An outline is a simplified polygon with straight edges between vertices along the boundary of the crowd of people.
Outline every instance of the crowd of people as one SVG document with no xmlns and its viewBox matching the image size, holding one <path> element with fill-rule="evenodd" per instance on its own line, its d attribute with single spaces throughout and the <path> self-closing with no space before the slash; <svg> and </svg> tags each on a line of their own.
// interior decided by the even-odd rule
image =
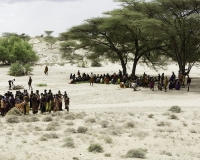
<svg viewBox="0 0 200 160">
<path fill-rule="evenodd" d="M 54 112 L 63 110 L 62 107 L 64 102 L 65 109 L 69 112 L 69 105 L 70 99 L 65 90 L 64 94 L 61 94 L 61 92 L 59 90 L 57 94 L 53 94 L 51 90 L 47 91 L 46 88 L 43 93 L 39 93 L 39 90 L 36 90 L 36 92 L 31 91 L 30 94 L 29 94 L 27 90 L 22 91 L 24 92 L 18 91 L 17 90 L 15 94 L 9 91 L 3 95 L 0 95 L 0 111 L 2 116 L 4 116 L 8 111 L 14 107 L 16 107 L 21 112 L 24 114 L 29 114 L 30 110 L 31 112 L 31 109 L 33 114 L 37 114 L 40 109 L 41 113 L 48 112 Z"/>
<path fill-rule="evenodd" d="M 187 84 L 188 92 L 191 81 L 191 79 L 188 74 L 183 74 L 179 71 L 177 77 L 173 71 L 172 74 L 169 78 L 162 73 L 161 76 L 159 73 L 157 77 L 149 75 L 148 75 L 144 72 L 145 73 L 141 76 L 134 76 L 126 74 L 122 74 L 122 70 L 119 70 L 118 74 L 115 73 L 110 75 L 109 73 L 105 74 L 95 74 L 91 73 L 90 75 L 85 73 L 81 74 L 79 70 L 78 70 L 77 74 L 70 74 L 70 82 L 68 83 L 72 84 L 78 82 L 90 82 L 90 85 L 93 85 L 93 83 L 112 84 L 119 84 L 121 88 L 132 88 L 136 91 L 138 86 L 139 87 L 150 88 L 153 92 L 156 85 L 157 83 L 157 86 L 158 90 L 162 90 L 167 91 L 167 89 L 172 90 L 170 89 L 180 90 L 181 87 L 185 87 L 185 84 Z M 187 82 L 186 79 L 186 75 L 187 77 Z"/>
</svg>

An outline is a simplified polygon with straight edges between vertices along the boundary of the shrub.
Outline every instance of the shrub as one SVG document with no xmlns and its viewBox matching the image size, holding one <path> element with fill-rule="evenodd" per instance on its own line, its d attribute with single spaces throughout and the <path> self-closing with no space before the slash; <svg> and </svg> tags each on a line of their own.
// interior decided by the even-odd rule
<svg viewBox="0 0 200 160">
<path fill-rule="evenodd" d="M 44 122 L 48 122 L 53 121 L 53 118 L 51 116 L 47 116 L 44 118 L 43 119 Z"/>
<path fill-rule="evenodd" d="M 76 129 L 72 128 L 68 128 L 63 132 L 70 133 L 76 133 Z"/>
<path fill-rule="evenodd" d="M 77 130 L 78 133 L 85 133 L 88 129 L 86 127 L 80 126 L 79 126 Z"/>
<path fill-rule="evenodd" d="M 172 154 L 171 153 L 164 150 L 160 152 L 161 155 L 165 155 L 172 156 Z"/>
<path fill-rule="evenodd" d="M 103 120 L 105 121 L 103 121 L 100 123 L 102 128 L 107 128 L 109 123 L 110 122 Z"/>
<path fill-rule="evenodd" d="M 49 139 L 56 139 L 60 137 L 55 133 L 51 133 L 49 134 L 43 134 L 40 139 L 42 141 L 47 141 Z"/>
<path fill-rule="evenodd" d="M 58 111 L 59 112 L 52 113 L 52 115 L 51 113 L 52 117 L 56 117 L 57 116 L 62 117 L 63 115 L 63 113 Z"/>
<path fill-rule="evenodd" d="M 172 114 L 171 116 L 170 114 L 170 119 L 176 119 L 177 121 L 178 117 L 176 115 Z"/>
<path fill-rule="evenodd" d="M 24 65 L 18 62 L 16 62 L 12 64 L 9 70 L 9 75 L 16 76 L 22 76 L 28 73 L 29 72 L 33 71 L 33 67 L 32 69 L 30 65 Z"/>
<path fill-rule="evenodd" d="M 82 112 L 74 114 L 74 117 L 77 119 L 83 119 L 86 115 L 86 113 L 85 112 Z"/>
<path fill-rule="evenodd" d="M 73 126 L 74 124 L 74 122 L 70 121 L 71 122 L 67 122 L 66 125 Z"/>
<path fill-rule="evenodd" d="M 168 110 L 175 113 L 180 113 L 181 112 L 181 108 L 178 106 L 173 106 Z"/>
<path fill-rule="evenodd" d="M 89 118 L 84 121 L 87 123 L 95 123 L 97 121 L 93 118 Z"/>
<path fill-rule="evenodd" d="M 148 116 L 149 118 L 153 118 L 154 116 L 154 114 L 149 114 Z"/>
<path fill-rule="evenodd" d="M 134 128 L 135 126 L 134 122 L 130 122 L 132 121 L 128 122 L 127 121 L 126 126 L 128 128 Z"/>
<path fill-rule="evenodd" d="M 64 118 L 64 119 L 69 120 L 74 120 L 75 119 L 73 114 L 67 114 Z"/>
<path fill-rule="evenodd" d="M 93 144 L 90 144 L 89 148 L 88 146 L 88 151 L 91 152 L 102 153 L 103 151 L 103 147 L 99 144 L 95 144 L 97 143 Z"/>
<path fill-rule="evenodd" d="M 111 157 L 111 153 L 105 153 L 104 156 L 107 157 Z"/>
<path fill-rule="evenodd" d="M 22 116 L 21 119 L 22 122 L 30 122 L 30 118 L 26 116 Z"/>
<path fill-rule="evenodd" d="M 36 85 L 39 87 L 44 87 L 48 85 L 44 83 L 40 83 Z"/>
<path fill-rule="evenodd" d="M 7 116 L 6 121 L 8 123 L 18 123 L 19 122 L 19 118 L 17 116 L 11 115 L 9 116 Z"/>
<path fill-rule="evenodd" d="M 13 108 L 9 110 L 6 114 L 7 115 L 11 115 L 20 116 L 24 115 L 15 107 L 13 107 Z"/>
<path fill-rule="evenodd" d="M 127 152 L 126 157 L 127 158 L 145 158 L 146 150 L 144 149 L 139 148 L 137 149 L 132 149 Z"/>
<path fill-rule="evenodd" d="M 68 136 L 65 140 L 64 138 L 64 145 L 63 143 L 62 147 L 75 148 L 75 146 L 73 138 L 69 137 Z"/>
<path fill-rule="evenodd" d="M 31 122 L 35 122 L 39 121 L 39 118 L 35 116 L 32 116 L 30 119 Z"/>
<path fill-rule="evenodd" d="M 60 125 L 59 124 L 58 122 L 53 122 L 49 123 L 46 129 L 46 131 L 57 131 L 58 129 L 56 128 Z"/>
<path fill-rule="evenodd" d="M 104 139 L 105 143 L 106 143 L 110 144 L 114 142 L 113 141 L 111 137 L 105 137 Z"/>
<path fill-rule="evenodd" d="M 170 126 L 170 123 L 168 122 L 160 121 L 162 122 L 158 122 L 157 125 L 158 126 Z"/>
</svg>

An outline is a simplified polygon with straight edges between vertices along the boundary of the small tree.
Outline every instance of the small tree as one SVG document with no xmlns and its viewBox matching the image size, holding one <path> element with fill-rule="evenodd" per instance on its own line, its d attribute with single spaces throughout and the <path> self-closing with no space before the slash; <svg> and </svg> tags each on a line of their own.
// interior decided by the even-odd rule
<svg viewBox="0 0 200 160">
<path fill-rule="evenodd" d="M 57 40 L 55 37 L 51 36 L 51 33 L 53 33 L 53 31 L 45 31 L 46 36 L 44 38 L 45 41 L 49 44 L 51 49 L 52 49 L 52 45 L 55 44 L 55 43 Z"/>
</svg>

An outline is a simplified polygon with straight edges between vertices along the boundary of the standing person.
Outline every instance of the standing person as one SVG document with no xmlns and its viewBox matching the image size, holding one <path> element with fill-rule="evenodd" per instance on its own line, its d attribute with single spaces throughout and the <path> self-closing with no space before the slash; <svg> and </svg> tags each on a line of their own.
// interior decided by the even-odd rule
<svg viewBox="0 0 200 160">
<path fill-rule="evenodd" d="M 187 78 L 187 82 L 188 90 L 186 91 L 189 91 L 190 84 L 191 82 L 191 77 L 190 79 L 189 74 Z"/>
<path fill-rule="evenodd" d="M 70 99 L 67 94 L 65 90 L 63 97 L 64 97 L 65 108 L 67 111 L 68 113 L 69 111 L 69 99 Z"/>
<path fill-rule="evenodd" d="M 94 76 L 92 72 L 91 71 L 90 80 L 90 87 L 92 83 L 92 87 L 93 86 Z"/>
<path fill-rule="evenodd" d="M 9 85 L 9 90 L 11 90 L 11 88 L 14 84 L 15 79 L 11 80 L 8 81 Z"/>
<path fill-rule="evenodd" d="M 5 102 L 3 96 L 0 96 L 0 101 L 1 105 L 0 103 L 1 111 L 1 116 L 4 116 L 5 114 Z"/>
<path fill-rule="evenodd" d="M 47 76 L 48 74 L 48 68 L 46 64 L 44 72 Z"/>
<path fill-rule="evenodd" d="M 32 91 L 33 90 L 32 85 L 32 79 L 30 75 L 28 82 L 29 89 L 30 91 L 30 87 Z"/>
<path fill-rule="evenodd" d="M 164 82 L 164 87 L 166 93 L 167 86 L 169 81 L 168 80 L 167 76 L 166 75 Z"/>
</svg>

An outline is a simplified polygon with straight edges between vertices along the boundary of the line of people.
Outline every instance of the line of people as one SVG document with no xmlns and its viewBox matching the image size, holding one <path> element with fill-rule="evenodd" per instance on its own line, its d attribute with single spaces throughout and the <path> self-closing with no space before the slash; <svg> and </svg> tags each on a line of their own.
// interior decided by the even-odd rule
<svg viewBox="0 0 200 160">
<path fill-rule="evenodd" d="M 24 92 L 18 91 L 17 90 L 15 95 L 11 92 L 8 91 L 8 92 L 3 95 L 0 95 L 0 111 L 2 116 L 4 116 L 8 111 L 14 107 L 18 108 L 23 114 L 29 114 L 29 113 L 31 109 L 33 114 L 37 114 L 39 109 L 41 112 L 41 113 L 54 111 L 54 112 L 63 110 L 62 107 L 64 102 L 65 109 L 69 112 L 69 107 L 70 99 L 65 90 L 64 94 L 61 94 L 61 92 L 59 90 L 57 94 L 53 94 L 51 90 L 50 89 L 48 93 L 46 89 L 43 91 L 45 92 L 40 94 L 38 89 L 34 94 L 32 90 L 30 94 L 29 94 L 27 90 L 24 90 Z"/>
</svg>

